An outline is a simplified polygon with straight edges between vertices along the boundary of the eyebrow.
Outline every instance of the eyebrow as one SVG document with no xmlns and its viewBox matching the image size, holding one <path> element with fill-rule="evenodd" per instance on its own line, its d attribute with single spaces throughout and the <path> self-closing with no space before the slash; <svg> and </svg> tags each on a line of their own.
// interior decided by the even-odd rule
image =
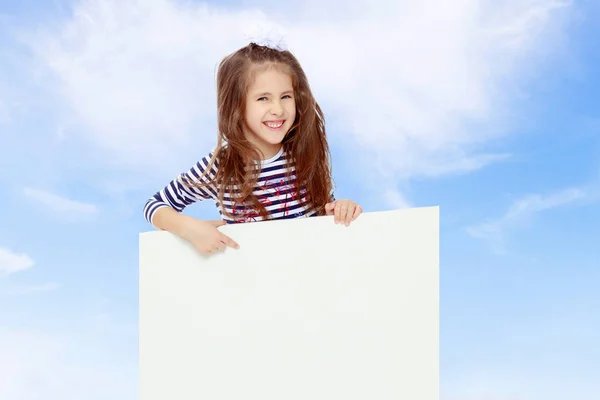
<svg viewBox="0 0 600 400">
<path fill-rule="evenodd" d="M 259 96 L 272 95 L 272 93 L 268 92 L 261 92 L 263 93 L 259 93 L 255 94 L 255 96 Z M 293 90 L 287 90 L 282 93 L 282 95 L 288 94 L 292 94 L 293 92 Z"/>
</svg>

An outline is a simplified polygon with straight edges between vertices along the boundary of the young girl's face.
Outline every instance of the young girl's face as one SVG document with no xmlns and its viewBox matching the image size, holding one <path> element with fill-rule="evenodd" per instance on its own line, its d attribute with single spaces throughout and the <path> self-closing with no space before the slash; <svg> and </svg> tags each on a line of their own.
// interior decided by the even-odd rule
<svg viewBox="0 0 600 400">
<path fill-rule="evenodd" d="M 273 156 L 279 151 L 282 141 L 294 122 L 296 114 L 296 107 L 291 76 L 274 68 L 270 68 L 256 73 L 254 81 L 248 90 L 246 104 L 245 117 L 247 128 L 245 132 L 246 138 L 258 148 L 263 154 L 264 158 L 269 158 Z"/>
</svg>

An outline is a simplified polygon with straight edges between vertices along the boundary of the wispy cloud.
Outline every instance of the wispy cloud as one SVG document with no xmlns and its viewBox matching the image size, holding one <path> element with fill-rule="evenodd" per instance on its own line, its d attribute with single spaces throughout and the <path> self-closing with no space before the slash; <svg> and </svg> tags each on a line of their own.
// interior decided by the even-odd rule
<svg viewBox="0 0 600 400">
<path fill-rule="evenodd" d="M 392 189 L 383 192 L 384 202 L 385 200 L 386 204 L 394 209 L 400 209 L 407 208 L 411 207 L 411 204 L 404 196 L 400 191 Z"/>
<path fill-rule="evenodd" d="M 49 211 L 55 213 L 59 213 L 72 220 L 85 219 L 98 215 L 99 209 L 96 205 L 72 200 L 62 196 L 38 189 L 28 188 L 24 188 L 24 194 L 28 197 L 44 207 Z"/>
<path fill-rule="evenodd" d="M 22 35 L 33 51 L 38 78 L 54 82 L 54 100 L 68 111 L 57 123 L 69 138 L 81 135 L 107 154 L 106 163 L 145 168 L 180 160 L 182 153 L 197 156 L 199 146 L 211 146 L 216 132 L 214 72 L 222 56 L 243 45 L 258 32 L 280 33 L 305 67 L 315 93 L 329 115 L 331 140 L 342 141 L 366 163 L 377 158 L 380 170 L 389 171 L 398 180 L 471 171 L 506 158 L 504 153 L 485 148 L 487 139 L 505 133 L 511 124 L 507 115 L 520 111 L 510 106 L 528 71 L 550 54 L 571 11 L 566 2 L 539 0 L 480 3 L 470 0 L 439 2 L 388 1 L 375 11 L 366 0 L 352 4 L 308 0 L 302 11 L 294 9 L 292 21 L 286 17 L 290 10 L 283 5 L 271 5 L 263 10 L 223 8 L 203 3 L 184 3 L 167 0 L 140 1 L 92 0 L 77 3 L 69 19 Z M 317 17 L 324 10 L 336 10 L 327 17 Z"/>
<path fill-rule="evenodd" d="M 60 288 L 59 284 L 54 282 L 50 282 L 50 283 L 34 285 L 29 285 L 13 286 L 5 288 L 0 288 L 0 297 L 25 296 L 40 293 L 48 292 L 56 290 Z"/>
<path fill-rule="evenodd" d="M 33 267 L 35 263 L 33 259 L 28 255 L 23 253 L 18 253 L 6 248 L 0 248 L 0 278 L 5 278 L 13 274 L 27 270 Z M 0 283 L 0 297 L 7 297 L 31 295 L 36 293 L 52 291 L 57 289 L 61 286 L 57 283 L 53 282 L 42 284 L 36 284 L 16 285 L 7 281 L 2 280 Z"/>
<path fill-rule="evenodd" d="M 516 228 L 531 222 L 532 219 L 536 214 L 560 207 L 597 200 L 600 199 L 599 192 L 592 186 L 587 187 L 575 188 L 569 188 L 545 195 L 539 194 L 529 194 L 515 201 L 501 217 L 495 219 L 491 219 L 478 224 L 467 227 L 467 232 L 473 237 L 489 241 L 496 252 L 500 253 L 504 252 L 504 235 L 507 230 Z"/>
<path fill-rule="evenodd" d="M 106 350 L 107 343 L 101 335 L 88 337 L 84 340 L 72 332 L 62 334 L 18 329 L 0 326 L 0 353 L 2 357 L 0 364 L 0 396 L 4 399 L 11 400 L 15 399 L 30 400 L 43 398 L 48 400 L 77 399 L 103 400 L 107 399 L 124 400 L 136 397 L 135 372 L 135 360 L 124 359 L 121 352 Z M 105 350 L 100 350 L 94 349 L 94 345 Z M 108 359 L 105 354 L 112 354 Z"/>
<path fill-rule="evenodd" d="M 26 270 L 30 268 L 34 265 L 34 261 L 27 254 L 21 253 L 17 253 L 9 249 L 5 248 L 0 248 L 0 276 L 6 276 L 17 272 Z"/>
<path fill-rule="evenodd" d="M 39 382 L 39 378 L 52 378 L 53 362 L 57 360 L 66 344 L 50 336 L 24 331 L 19 331 L 0 326 L 0 354 L 2 354 L 2 362 L 0 362 L 0 384 L 2 397 L 8 399 L 33 399 L 36 393 L 35 385 L 31 385 L 28 380 L 33 379 Z"/>
<path fill-rule="evenodd" d="M 0 97 L 0 124 L 3 123 L 7 122 L 9 119 L 9 115 L 7 106 L 4 100 Z"/>
<path fill-rule="evenodd" d="M 537 290 L 531 297 L 522 298 L 516 293 L 509 297 L 517 297 L 516 302 L 503 296 L 500 302 L 515 313 L 497 313 L 491 321 L 491 327 L 484 329 L 485 340 L 480 342 L 476 351 L 464 358 L 462 351 L 448 351 L 455 360 L 442 376 L 440 400 L 537 400 L 594 399 L 600 397 L 600 383 L 596 377 L 598 373 L 598 364 L 594 345 L 598 340 L 599 319 L 595 311 L 596 297 L 592 285 L 588 285 L 590 297 L 584 300 L 576 294 L 579 288 L 574 284 L 572 296 L 557 296 L 556 291 L 545 287 L 540 281 Z M 546 291 L 551 296 L 544 301 L 546 307 L 536 307 L 535 312 L 519 314 L 519 310 L 531 305 L 530 300 L 539 305 L 541 293 Z M 472 320 L 474 330 L 482 329 L 480 320 Z M 573 276 L 573 269 L 566 268 L 566 276 Z M 565 281 L 558 286 L 569 285 Z M 548 357 L 550 348 L 552 356 Z"/>
</svg>

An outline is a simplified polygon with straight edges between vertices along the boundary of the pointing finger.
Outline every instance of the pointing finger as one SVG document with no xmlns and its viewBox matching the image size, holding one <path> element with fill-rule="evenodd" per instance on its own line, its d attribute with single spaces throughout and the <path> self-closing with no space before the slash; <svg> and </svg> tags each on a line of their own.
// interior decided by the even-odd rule
<svg viewBox="0 0 600 400">
<path fill-rule="evenodd" d="M 221 234 L 221 241 L 226 245 L 236 249 L 239 249 L 239 244 L 229 237 L 223 234 Z"/>
</svg>

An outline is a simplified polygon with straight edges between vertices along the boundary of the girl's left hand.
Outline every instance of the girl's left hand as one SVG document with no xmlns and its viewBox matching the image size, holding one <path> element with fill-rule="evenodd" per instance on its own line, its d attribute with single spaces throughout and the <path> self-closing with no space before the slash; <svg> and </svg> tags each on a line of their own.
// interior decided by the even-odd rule
<svg viewBox="0 0 600 400">
<path fill-rule="evenodd" d="M 336 224 L 343 223 L 347 226 L 353 221 L 357 219 L 362 212 L 362 208 L 357 204 L 350 200 L 336 200 L 336 201 L 326 204 L 325 209 L 327 215 L 335 215 L 334 220 Z"/>
</svg>

